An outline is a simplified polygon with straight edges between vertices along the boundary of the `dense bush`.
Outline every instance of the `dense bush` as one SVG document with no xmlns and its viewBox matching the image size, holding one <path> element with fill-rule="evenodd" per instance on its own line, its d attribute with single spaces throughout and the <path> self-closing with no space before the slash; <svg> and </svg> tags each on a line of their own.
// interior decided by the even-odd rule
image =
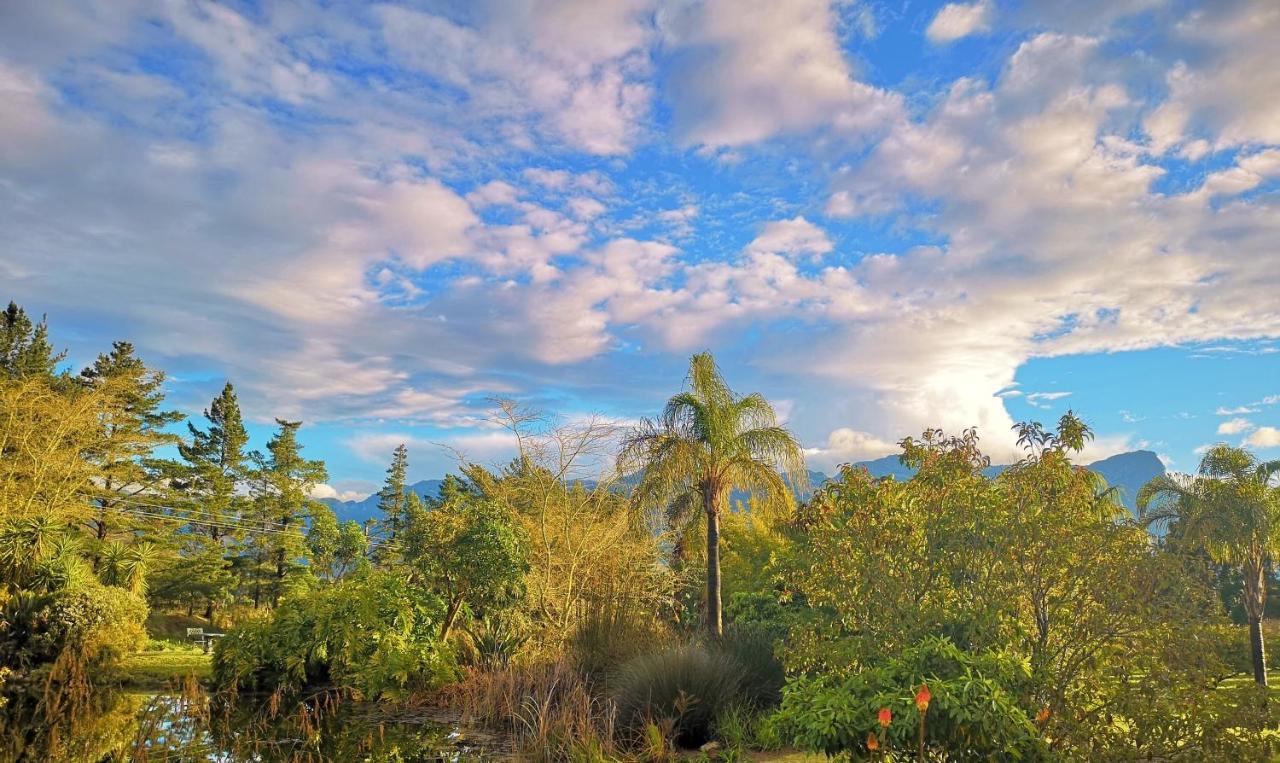
<svg viewBox="0 0 1280 763">
<path fill-rule="evenodd" d="M 1032 715 L 1016 699 L 1032 678 L 1027 662 L 998 653 L 970 653 L 941 638 L 930 638 L 904 650 L 901 655 L 882 664 L 844 677 L 828 674 L 795 679 L 787 685 L 780 710 L 771 720 L 779 737 L 804 749 L 821 750 L 830 754 L 868 752 L 868 735 L 876 735 L 878 744 L 885 749 L 916 749 L 920 715 L 912 698 L 922 684 L 927 684 L 933 695 L 927 711 L 925 745 L 951 760 L 1042 759 L 1048 751 Z M 893 720 L 882 732 L 877 714 L 888 707 Z"/>
<path fill-rule="evenodd" d="M 48 594 L 22 593 L 9 597 L 0 609 L 0 663 L 27 672 L 47 667 L 50 680 L 57 682 L 86 680 L 93 672 L 119 659 L 122 655 L 139 649 L 145 644 L 146 634 L 143 626 L 147 613 L 146 605 L 139 596 L 122 589 L 90 582 Z"/>
<path fill-rule="evenodd" d="M 455 675 L 453 656 L 439 640 L 439 629 L 445 606 L 439 598 L 408 585 L 401 577 L 383 573 L 369 573 L 316 591 L 304 593 L 283 601 L 270 620 L 252 621 L 239 626 L 217 644 L 213 661 L 215 682 L 220 688 L 289 691 L 309 686 L 340 686 L 371 699 L 413 688 L 436 686 Z"/>
<path fill-rule="evenodd" d="M 695 747 L 710 739 L 717 715 L 741 700 L 743 667 L 728 653 L 696 644 L 688 644 L 634 658 L 620 667 L 613 679 L 612 686 L 620 721 L 627 726 L 638 728 L 648 721 L 673 720 L 676 739 L 683 745 Z"/>
</svg>

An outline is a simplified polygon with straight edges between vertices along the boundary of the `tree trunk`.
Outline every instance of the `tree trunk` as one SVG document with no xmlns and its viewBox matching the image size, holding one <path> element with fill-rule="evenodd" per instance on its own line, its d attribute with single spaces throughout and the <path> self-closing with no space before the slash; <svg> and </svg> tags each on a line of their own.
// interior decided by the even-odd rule
<svg viewBox="0 0 1280 763">
<path fill-rule="evenodd" d="M 712 498 L 707 504 L 707 572 L 706 576 L 707 594 L 707 623 L 709 635 L 714 639 L 720 638 L 723 634 L 719 548 L 719 508 L 716 504 L 716 499 Z"/>
<path fill-rule="evenodd" d="M 1268 686 L 1268 681 L 1264 640 L 1261 617 L 1257 619 L 1250 617 L 1250 643 L 1253 669 L 1255 681 L 1262 686 Z"/>
<path fill-rule="evenodd" d="M 1260 559 L 1244 565 L 1244 603 L 1250 630 L 1250 650 L 1255 681 L 1262 686 L 1268 685 L 1264 638 L 1262 628 L 1262 623 L 1265 612 L 1266 580 L 1266 566 Z"/>
<path fill-rule="evenodd" d="M 454 624 L 462 603 L 462 597 L 456 597 L 450 603 L 442 627 L 440 639 L 443 643 L 446 640 Z"/>
</svg>

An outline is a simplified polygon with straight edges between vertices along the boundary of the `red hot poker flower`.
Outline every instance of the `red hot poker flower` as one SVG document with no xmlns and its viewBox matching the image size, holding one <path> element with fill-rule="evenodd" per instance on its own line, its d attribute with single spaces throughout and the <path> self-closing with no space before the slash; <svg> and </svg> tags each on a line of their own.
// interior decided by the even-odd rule
<svg viewBox="0 0 1280 763">
<path fill-rule="evenodd" d="M 918 709 L 922 713 L 926 711 L 931 700 L 932 696 L 927 684 L 923 684 L 915 696 L 915 702 Z"/>
<path fill-rule="evenodd" d="M 879 747 L 879 741 L 874 732 L 869 732 L 866 743 L 868 750 L 873 751 L 877 750 Z"/>
<path fill-rule="evenodd" d="M 879 711 L 878 716 L 879 724 L 883 727 L 888 727 L 892 721 L 892 711 L 888 708 L 883 708 Z"/>
</svg>

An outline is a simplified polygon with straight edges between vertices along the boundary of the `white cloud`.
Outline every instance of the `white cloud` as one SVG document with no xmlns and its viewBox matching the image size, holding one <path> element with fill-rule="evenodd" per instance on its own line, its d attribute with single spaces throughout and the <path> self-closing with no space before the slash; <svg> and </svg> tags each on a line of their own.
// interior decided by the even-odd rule
<svg viewBox="0 0 1280 763">
<path fill-rule="evenodd" d="M 1189 146 L 1202 139 L 1214 149 L 1253 144 L 1280 144 L 1280 99 L 1259 95 L 1280 91 L 1280 68 L 1275 66 L 1273 56 L 1274 40 L 1280 37 L 1280 5 L 1264 0 L 1216 4 L 1193 11 L 1177 25 L 1177 33 L 1203 63 L 1194 66 L 1182 60 L 1168 70 L 1166 83 L 1170 96 L 1146 118 L 1144 125 L 1154 151 L 1160 154 L 1187 141 Z"/>
<path fill-rule="evenodd" d="M 677 52 L 667 95 L 672 100 L 676 131 L 684 144 L 717 148 L 753 143 L 781 133 L 801 132 L 828 125 L 855 131 L 880 128 L 900 112 L 900 98 L 855 80 L 838 38 L 836 13 L 829 0 L 710 0 L 705 3 L 669 6 L 659 16 L 668 46 Z"/>
<path fill-rule="evenodd" d="M 1280 447 L 1280 429 L 1270 426 L 1262 426 L 1252 432 L 1244 441 L 1244 445 L 1251 447 L 1262 448 L 1271 448 Z"/>
<path fill-rule="evenodd" d="M 817 259 L 833 250 L 833 244 L 822 229 L 811 223 L 801 216 L 788 220 L 776 221 L 766 224 L 761 232 L 747 247 L 746 251 L 751 254 L 764 253 L 772 253 L 792 256 L 804 254 Z"/>
<path fill-rule="evenodd" d="M 1060 391 L 1053 391 L 1051 392 L 1036 392 L 1027 394 L 1025 398 L 1027 404 L 1038 408 L 1049 409 L 1051 402 L 1070 396 L 1073 393 Z"/>
<path fill-rule="evenodd" d="M 875 459 L 898 451 L 897 444 L 881 439 L 872 434 L 847 427 L 840 427 L 830 432 L 825 445 L 805 449 L 806 458 L 811 466 L 817 466 L 824 469 L 830 469 L 839 464 Z"/>
<path fill-rule="evenodd" d="M 441 15 L 386 5 L 376 8 L 389 49 L 399 60 L 446 85 L 468 92 L 468 100 L 457 107 L 479 121 L 533 119 L 530 127 L 588 153 L 606 155 L 626 153 L 639 138 L 640 124 L 648 112 L 653 90 L 647 79 L 650 67 L 648 50 L 653 41 L 649 3 L 624 1 L 605 3 L 564 3 L 544 4 L 516 1 L 495 5 L 487 17 L 481 12 L 476 26 L 463 25 Z"/>
<path fill-rule="evenodd" d="M 1234 435 L 1253 429 L 1255 425 L 1245 418 L 1233 418 L 1219 424 L 1217 431 L 1218 434 Z"/>
<path fill-rule="evenodd" d="M 1249 414 L 1258 413 L 1258 408 L 1251 406 L 1239 406 L 1228 408 L 1224 406 L 1220 406 L 1215 411 L 1215 415 L 1222 416 L 1228 416 L 1244 414 Z"/>
<path fill-rule="evenodd" d="M 944 43 L 972 35 L 989 31 L 994 13 L 994 9 L 990 0 L 979 0 L 973 3 L 950 3 L 940 10 L 926 29 L 926 37 L 933 43 Z"/>
<path fill-rule="evenodd" d="M 353 490 L 344 490 L 340 491 L 328 484 L 321 483 L 314 486 L 311 490 L 309 496 L 314 499 L 336 499 L 340 501 L 347 501 L 360 500 L 368 496 L 369 492 L 364 492 Z"/>
</svg>

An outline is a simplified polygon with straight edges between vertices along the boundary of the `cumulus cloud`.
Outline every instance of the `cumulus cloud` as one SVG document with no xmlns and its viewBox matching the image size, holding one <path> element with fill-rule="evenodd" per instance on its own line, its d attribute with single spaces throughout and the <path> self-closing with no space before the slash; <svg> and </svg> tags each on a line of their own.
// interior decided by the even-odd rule
<svg viewBox="0 0 1280 763">
<path fill-rule="evenodd" d="M 1238 417 L 1223 422 L 1218 425 L 1217 430 L 1217 434 L 1235 435 L 1252 429 L 1256 426 L 1247 419 Z"/>
<path fill-rule="evenodd" d="M 980 0 L 974 3 L 949 3 L 939 11 L 926 29 L 926 37 L 933 43 L 944 43 L 988 31 L 994 14 L 992 3 L 988 0 Z"/>
<path fill-rule="evenodd" d="M 385 4 L 376 10 L 387 43 L 398 60 L 447 87 L 459 88 L 469 94 L 466 102 L 455 105 L 482 123 L 489 120 L 525 122 L 532 116 L 531 128 L 589 153 L 607 155 L 624 153 L 635 143 L 652 99 L 652 88 L 646 77 L 650 67 L 648 48 L 653 38 L 648 1 L 587 3 L 500 3 L 488 9 L 474 26 L 444 16 Z"/>
<path fill-rule="evenodd" d="M 1273 448 L 1280 447 L 1280 429 L 1270 426 L 1262 426 L 1253 431 L 1244 441 L 1245 446 L 1260 448 Z"/>
<path fill-rule="evenodd" d="M 817 258 L 832 251 L 834 246 L 823 230 L 801 216 L 788 220 L 769 222 L 747 248 L 747 253 L 773 253 L 793 256 L 802 254 Z"/>
<path fill-rule="evenodd" d="M 857 131 L 880 128 L 899 113 L 900 98 L 856 80 L 837 36 L 837 11 L 828 0 L 712 0 L 704 3 L 671 6 L 659 17 L 667 45 L 675 54 L 667 95 L 673 102 L 677 133 L 684 143 L 715 148 L 748 144 L 782 133 L 800 132 L 831 124 Z"/>
<path fill-rule="evenodd" d="M 1016 12 L 1038 17 L 993 80 L 961 74 L 935 99 L 868 86 L 847 49 L 856 8 L 820 0 L 675 5 L 622 1 L 588 4 L 483 3 L 415 9 L 389 5 L 355 15 L 332 6 L 250 14 L 202 3 L 165 7 L 26 4 L 0 23 L 0 94 L 11 107 L 0 112 L 0 278 L 40 310 L 77 316 L 74 352 L 90 354 L 119 333 L 181 378 L 206 378 L 214 361 L 236 380 L 256 418 L 285 415 L 405 429 L 405 422 L 485 435 L 476 402 L 492 392 L 533 393 L 562 385 L 627 405 L 649 393 L 631 375 L 669 371 L 672 355 L 713 345 L 796 400 L 794 422 L 827 453 L 870 454 L 891 438 L 930 426 L 981 426 L 993 451 L 1015 456 L 1007 437 L 1016 370 L 1032 358 L 1280 336 L 1273 254 L 1280 221 L 1272 188 L 1280 172 L 1272 81 L 1273 4 L 1242 2 L 1160 12 L 1177 21 L 1140 62 L 1116 55 L 1110 20 L 1151 7 L 1146 0 L 1092 5 L 1074 25 L 1057 3 L 1023 3 Z M 979 33 L 995 23 L 991 3 L 948 5 L 931 37 Z M 138 64 L 155 50 L 191 53 L 181 76 Z M 739 165 L 721 162 L 704 178 L 695 148 L 757 153 Z M 833 440 L 831 420 L 858 422 Z M 1021 395 L 1035 406 L 1054 400 L 1044 392 Z"/>
<path fill-rule="evenodd" d="M 1272 43 L 1280 34 L 1280 5 L 1266 1 L 1224 3 L 1196 10 L 1178 23 L 1176 31 L 1187 45 L 1188 54 L 1204 61 L 1198 66 L 1182 59 L 1167 71 L 1168 98 L 1148 115 L 1144 123 L 1153 151 L 1161 153 L 1196 140 L 1205 142 L 1192 154 L 1250 144 L 1280 144 L 1280 100 L 1260 95 L 1280 91 L 1280 70 L 1273 64 Z"/>
<path fill-rule="evenodd" d="M 873 459 L 888 455 L 897 451 L 897 445 L 865 432 L 848 427 L 841 427 L 831 431 L 824 445 L 804 449 L 809 463 L 825 469 L 830 469 L 840 464 Z"/>
<path fill-rule="evenodd" d="M 369 491 L 349 490 L 339 490 L 332 486 L 326 483 L 321 483 L 314 486 L 310 491 L 309 496 L 314 499 L 335 499 L 341 501 L 348 501 L 361 500 L 369 495 Z"/>
</svg>

